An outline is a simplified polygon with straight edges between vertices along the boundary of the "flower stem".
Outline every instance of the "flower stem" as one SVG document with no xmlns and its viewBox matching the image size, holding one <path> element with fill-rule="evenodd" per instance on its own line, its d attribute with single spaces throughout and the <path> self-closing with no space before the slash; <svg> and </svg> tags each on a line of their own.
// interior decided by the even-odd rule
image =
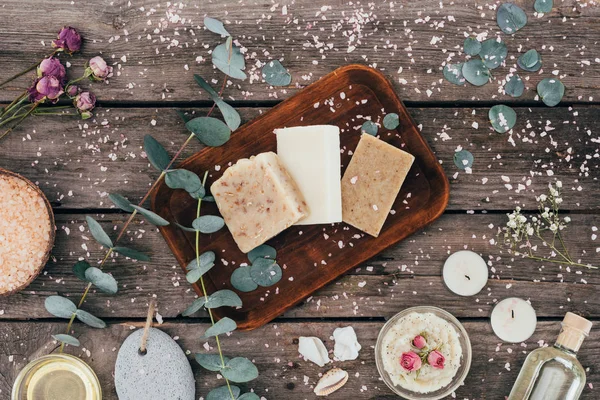
<svg viewBox="0 0 600 400">
<path fill-rule="evenodd" d="M 530 254 L 527 254 L 516 251 L 514 255 L 521 255 L 527 258 L 536 260 L 538 261 L 556 263 L 566 265 L 564 264 L 575 266 L 585 267 L 591 269 L 598 269 L 598 267 L 590 265 L 583 264 L 570 261 L 565 261 L 549 259 L 547 258 L 534 256 Z"/>
<path fill-rule="evenodd" d="M 9 133 L 15 128 L 28 116 L 36 109 L 39 104 L 42 104 L 39 102 L 35 102 L 37 103 L 34 103 L 32 108 L 17 121 L 15 125 L 14 125 L 3 133 L 3 134 L 0 135 L 0 139 L 1 139 Z"/>
<path fill-rule="evenodd" d="M 27 91 L 25 91 L 19 96 L 14 99 L 9 105 L 2 109 L 2 112 L 0 112 L 0 119 L 9 113 L 15 107 L 23 103 L 27 97 Z"/>
</svg>

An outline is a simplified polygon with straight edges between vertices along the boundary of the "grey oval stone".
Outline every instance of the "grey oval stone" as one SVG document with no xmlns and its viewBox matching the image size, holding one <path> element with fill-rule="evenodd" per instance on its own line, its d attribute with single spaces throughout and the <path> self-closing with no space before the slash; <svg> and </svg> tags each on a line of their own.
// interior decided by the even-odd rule
<svg viewBox="0 0 600 400">
<path fill-rule="evenodd" d="M 133 332 L 123 343 L 118 353 L 115 369 L 115 384 L 117 393 L 120 400 L 137 400 L 142 399 L 165 400 L 195 400 L 195 381 L 189 361 L 181 348 L 169 335 L 158 329 L 150 328 L 147 343 L 147 351 L 145 355 L 140 355 L 139 350 L 143 329 Z"/>
</svg>

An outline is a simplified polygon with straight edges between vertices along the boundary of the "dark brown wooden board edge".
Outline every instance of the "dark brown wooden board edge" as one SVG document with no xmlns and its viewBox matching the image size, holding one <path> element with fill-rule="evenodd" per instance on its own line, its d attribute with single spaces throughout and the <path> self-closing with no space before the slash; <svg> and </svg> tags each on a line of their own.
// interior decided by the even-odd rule
<svg viewBox="0 0 600 400">
<path fill-rule="evenodd" d="M 424 163 L 433 169 L 432 173 L 433 179 L 429 180 L 430 184 L 442 186 L 442 199 L 429 199 L 428 204 L 422 207 L 428 211 L 424 220 L 396 240 L 388 243 L 380 251 L 384 250 L 396 244 L 420 229 L 428 225 L 441 216 L 445 210 L 449 201 L 450 190 L 449 183 L 445 173 L 427 142 L 417 129 L 416 124 L 401 100 L 397 96 L 389 80 L 380 72 L 372 68 L 359 64 L 352 64 L 338 68 L 293 96 L 275 106 L 267 112 L 238 128 L 238 132 L 251 127 L 256 124 L 260 124 L 262 119 L 282 108 L 286 108 L 289 103 L 293 103 L 298 96 L 306 96 L 306 92 L 312 90 L 321 85 L 326 85 L 330 80 L 337 79 L 341 76 L 356 73 L 370 75 L 374 81 L 388 89 L 382 93 L 378 91 L 377 95 L 384 94 L 389 101 L 410 120 L 412 126 L 423 147 L 428 150 L 426 154 L 428 158 Z M 262 326 L 309 297 L 315 291 L 333 282 L 356 265 L 366 261 L 373 256 L 369 256 L 364 259 L 358 259 L 354 265 L 349 265 L 339 275 L 327 280 L 320 286 L 313 291 L 279 308 L 277 312 L 266 313 L 259 319 L 248 320 L 238 322 L 238 330 L 251 330 Z M 162 179 L 151 194 L 151 209 L 167 220 L 173 221 L 174 217 L 171 213 L 168 200 L 173 192 Z M 177 251 L 178 247 L 176 243 L 182 241 L 186 243 L 187 239 L 184 231 L 171 224 L 167 226 L 157 227 L 182 268 L 186 272 L 187 261 L 181 253 Z M 180 163 L 178 167 L 183 169 L 187 164 L 192 164 L 206 152 L 210 151 L 211 147 L 206 147 Z M 213 315 L 219 319 L 227 315 L 219 309 L 212 309 Z M 192 284 L 193 289 L 200 296 L 204 295 L 198 284 Z"/>
</svg>

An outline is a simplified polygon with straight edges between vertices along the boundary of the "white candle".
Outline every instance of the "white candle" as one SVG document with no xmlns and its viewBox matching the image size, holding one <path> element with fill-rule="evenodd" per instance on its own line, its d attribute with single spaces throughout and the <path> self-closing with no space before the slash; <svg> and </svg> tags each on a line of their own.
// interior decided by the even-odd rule
<svg viewBox="0 0 600 400">
<path fill-rule="evenodd" d="M 488 269 L 486 264 L 482 257 L 471 251 L 464 250 L 453 253 L 446 261 L 443 268 L 443 279 L 447 287 L 453 292 L 462 296 L 471 296 L 480 292 L 487 283 L 488 277 Z"/>
<path fill-rule="evenodd" d="M 532 336 L 536 328 L 537 320 L 535 311 L 529 303 L 522 299 L 513 297 L 505 299 L 498 303 L 494 308 L 491 315 L 491 324 L 494 332 L 502 341 L 513 343 L 519 343 L 524 341 Z"/>
</svg>

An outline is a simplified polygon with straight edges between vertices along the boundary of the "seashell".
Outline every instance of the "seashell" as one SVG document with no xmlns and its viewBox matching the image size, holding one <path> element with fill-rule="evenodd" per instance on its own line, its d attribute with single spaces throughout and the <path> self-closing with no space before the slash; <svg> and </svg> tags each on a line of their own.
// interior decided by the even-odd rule
<svg viewBox="0 0 600 400">
<path fill-rule="evenodd" d="M 307 360 L 311 361 L 321 367 L 330 362 L 329 356 L 327 350 L 322 342 L 319 338 L 315 337 L 299 337 L 299 343 L 298 350 L 301 355 Z"/>
<path fill-rule="evenodd" d="M 354 360 L 358 358 L 359 352 L 362 348 L 360 344 L 358 343 L 356 334 L 354 330 L 351 326 L 334 329 L 333 336 L 335 342 L 334 351 L 334 355 L 337 360 L 341 361 Z"/>
<path fill-rule="evenodd" d="M 346 384 L 348 380 L 348 373 L 340 368 L 333 368 L 324 374 L 317 384 L 314 389 L 314 393 L 318 396 L 327 396 L 332 393 L 336 391 Z"/>
</svg>

